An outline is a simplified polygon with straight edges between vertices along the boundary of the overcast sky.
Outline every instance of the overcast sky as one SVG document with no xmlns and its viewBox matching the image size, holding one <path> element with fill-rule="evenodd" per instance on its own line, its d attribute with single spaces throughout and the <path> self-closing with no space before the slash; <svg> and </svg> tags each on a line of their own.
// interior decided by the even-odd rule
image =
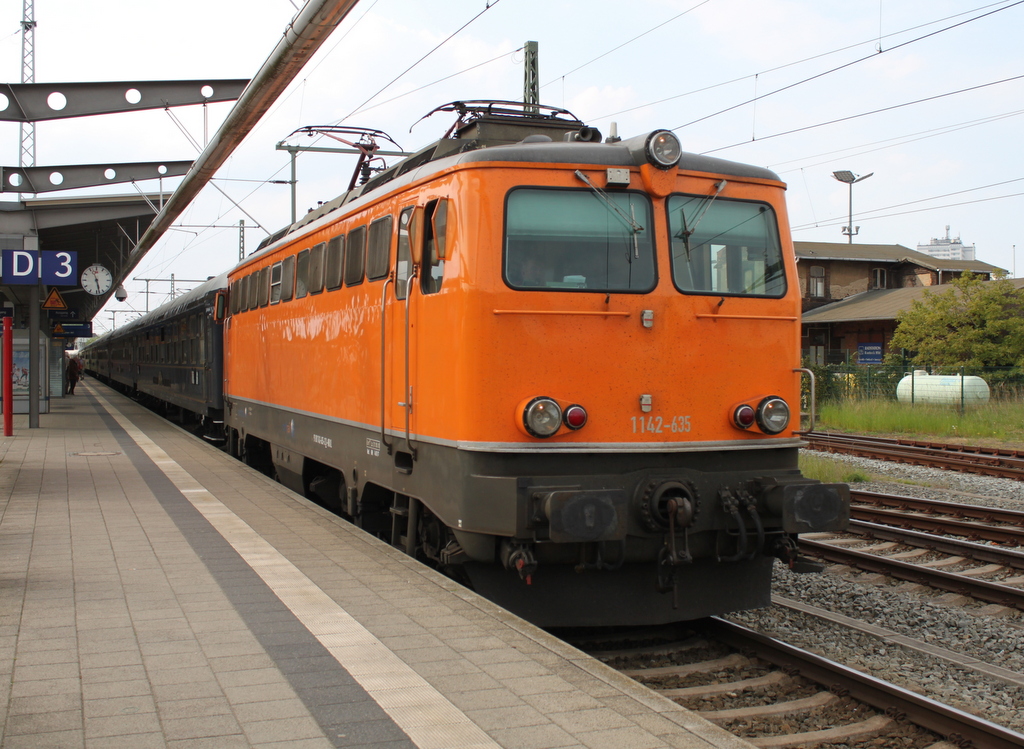
<svg viewBox="0 0 1024 749">
<path fill-rule="evenodd" d="M 850 189 L 830 176 L 836 169 L 874 175 L 853 187 L 855 242 L 915 246 L 947 233 L 977 247 L 978 259 L 1024 276 L 1024 148 L 1019 144 L 1024 127 L 1024 3 L 951 0 L 636 0 L 630 2 L 522 0 L 453 0 L 362 0 L 218 174 L 218 185 L 269 233 L 287 224 L 290 214 L 289 187 L 268 182 L 288 178 L 288 156 L 274 146 L 299 126 L 342 123 L 382 129 L 409 152 L 442 136 L 453 120 L 445 113 L 415 124 L 435 106 L 458 99 L 522 99 L 524 41 L 539 42 L 541 102 L 565 108 L 606 134 L 614 120 L 622 137 L 672 127 L 689 151 L 772 168 L 788 185 L 789 214 L 795 240 L 843 242 Z M 258 72 L 296 11 L 299 0 L 176 0 L 174 4 L 118 0 L 35 0 L 36 82 L 246 78 Z M 190 159 L 198 153 L 167 112 L 158 111 L 39 123 L 37 137 L 37 165 Z M 238 229 L 238 220 L 253 221 L 209 186 L 133 273 L 135 277 L 200 279 L 233 266 L 238 256 Z M 347 186 L 354 157 L 307 153 L 298 160 L 298 212 L 335 197 Z M 6 82 L 20 82 L 22 2 L 0 4 L 0 66 Z M 4 122 L 0 126 L 0 164 L 18 163 L 18 127 Z M 203 141 L 204 115 L 201 106 L 173 110 L 194 139 Z M 206 111 L 211 135 L 231 107 L 220 103 Z M 128 306 L 144 310 L 143 283 L 130 281 Z M 267 233 L 256 228 L 245 233 L 251 250 Z M 110 315 L 97 317 L 97 329 L 109 326 Z"/>
</svg>

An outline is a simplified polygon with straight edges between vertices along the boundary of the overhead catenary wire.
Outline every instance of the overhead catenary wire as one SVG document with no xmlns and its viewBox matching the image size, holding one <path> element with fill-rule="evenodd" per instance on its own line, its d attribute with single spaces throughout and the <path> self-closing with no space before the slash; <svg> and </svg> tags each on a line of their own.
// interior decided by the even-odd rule
<svg viewBox="0 0 1024 749">
<path fill-rule="evenodd" d="M 703 151 L 703 155 L 767 140 L 856 119 L 944 98 L 1024 79 L 1024 74 L 940 94 L 852 115 L 846 116 L 761 137 L 754 141 L 743 141 L 709 150 Z"/>
<path fill-rule="evenodd" d="M 484 8 L 456 30 L 408 67 L 392 80 L 386 84 L 347 115 L 336 122 L 337 125 L 347 120 L 416 67 L 422 62 L 481 17 L 500 2 L 500 0 L 487 0 Z"/>
<path fill-rule="evenodd" d="M 1018 0 L 1016 2 L 915 38 L 901 43 L 882 51 L 875 52 L 789 84 L 731 106 L 706 115 L 670 129 L 674 131 L 690 126 L 747 105 L 760 100 L 794 88 L 869 60 L 873 60 L 882 54 L 886 54 L 937 35 L 1014 7 L 1024 4 L 1024 0 Z"/>
<path fill-rule="evenodd" d="M 912 211 L 881 216 L 872 216 L 872 214 L 912 205 L 928 202 L 993 188 L 1024 181 L 1024 177 L 1020 177 L 942 194 L 891 205 L 879 208 L 858 211 L 858 219 L 867 220 L 911 213 Z M 1019 196 L 1020 193 L 1009 195 L 997 196 L 945 206 L 930 207 L 922 210 L 933 210 L 940 207 L 947 207 Z M 792 229 L 799 230 L 821 226 L 834 225 L 830 223 L 820 223 L 816 221 L 812 223 L 793 226 Z"/>
<path fill-rule="evenodd" d="M 655 106 L 677 99 L 712 90 L 762 76 L 857 48 L 873 41 L 873 39 L 866 39 L 855 43 L 752 73 L 705 86 L 661 99 L 626 108 L 592 118 L 595 122 L 648 107 Z M 977 8 L 930 21 L 887 34 L 882 38 L 888 38 L 904 34 L 971 13 L 990 8 L 997 5 L 1003 5 L 1009 0 L 1000 0 L 1000 2 L 988 4 Z M 877 52 L 869 56 L 871 60 L 877 56 Z"/>
</svg>

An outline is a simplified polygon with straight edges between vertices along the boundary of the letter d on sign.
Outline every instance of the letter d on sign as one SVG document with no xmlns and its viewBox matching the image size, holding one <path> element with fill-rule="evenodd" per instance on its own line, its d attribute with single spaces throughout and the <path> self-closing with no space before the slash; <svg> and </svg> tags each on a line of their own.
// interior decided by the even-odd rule
<svg viewBox="0 0 1024 749">
<path fill-rule="evenodd" d="M 39 251 L 19 250 L 2 250 L 2 283 L 13 285 L 18 284 L 26 285 L 39 283 Z"/>
</svg>

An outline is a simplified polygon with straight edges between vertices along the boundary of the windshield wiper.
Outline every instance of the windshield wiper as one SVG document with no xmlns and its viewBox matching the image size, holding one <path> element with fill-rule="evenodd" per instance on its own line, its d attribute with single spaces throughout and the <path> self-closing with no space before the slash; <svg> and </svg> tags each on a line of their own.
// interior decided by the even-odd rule
<svg viewBox="0 0 1024 749">
<path fill-rule="evenodd" d="M 627 215 L 620 207 L 616 205 L 604 191 L 599 188 L 580 170 L 576 170 L 574 175 L 583 182 L 615 213 L 626 222 L 632 231 L 634 250 L 634 256 L 639 259 L 639 247 L 637 234 L 645 229 L 638 223 L 633 215 Z M 630 212 L 633 213 L 633 207 L 630 203 Z"/>
<path fill-rule="evenodd" d="M 683 229 L 677 236 L 683 239 L 688 262 L 690 258 L 690 238 L 714 201 L 721 193 L 727 184 L 727 180 L 721 180 L 715 186 L 715 192 L 707 198 L 692 227 L 687 226 L 686 212 L 684 206 L 681 210 L 683 225 Z"/>
</svg>

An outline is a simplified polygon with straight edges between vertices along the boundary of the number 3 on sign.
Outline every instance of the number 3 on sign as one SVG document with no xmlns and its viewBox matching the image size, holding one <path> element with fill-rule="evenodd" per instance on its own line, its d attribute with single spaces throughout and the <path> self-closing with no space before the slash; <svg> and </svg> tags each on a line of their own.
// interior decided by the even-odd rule
<svg viewBox="0 0 1024 749">
<path fill-rule="evenodd" d="M 675 416 L 668 420 L 661 416 L 639 417 L 631 417 L 632 430 L 634 434 L 643 433 L 661 434 L 668 433 L 686 433 L 691 431 L 691 416 Z"/>
</svg>

